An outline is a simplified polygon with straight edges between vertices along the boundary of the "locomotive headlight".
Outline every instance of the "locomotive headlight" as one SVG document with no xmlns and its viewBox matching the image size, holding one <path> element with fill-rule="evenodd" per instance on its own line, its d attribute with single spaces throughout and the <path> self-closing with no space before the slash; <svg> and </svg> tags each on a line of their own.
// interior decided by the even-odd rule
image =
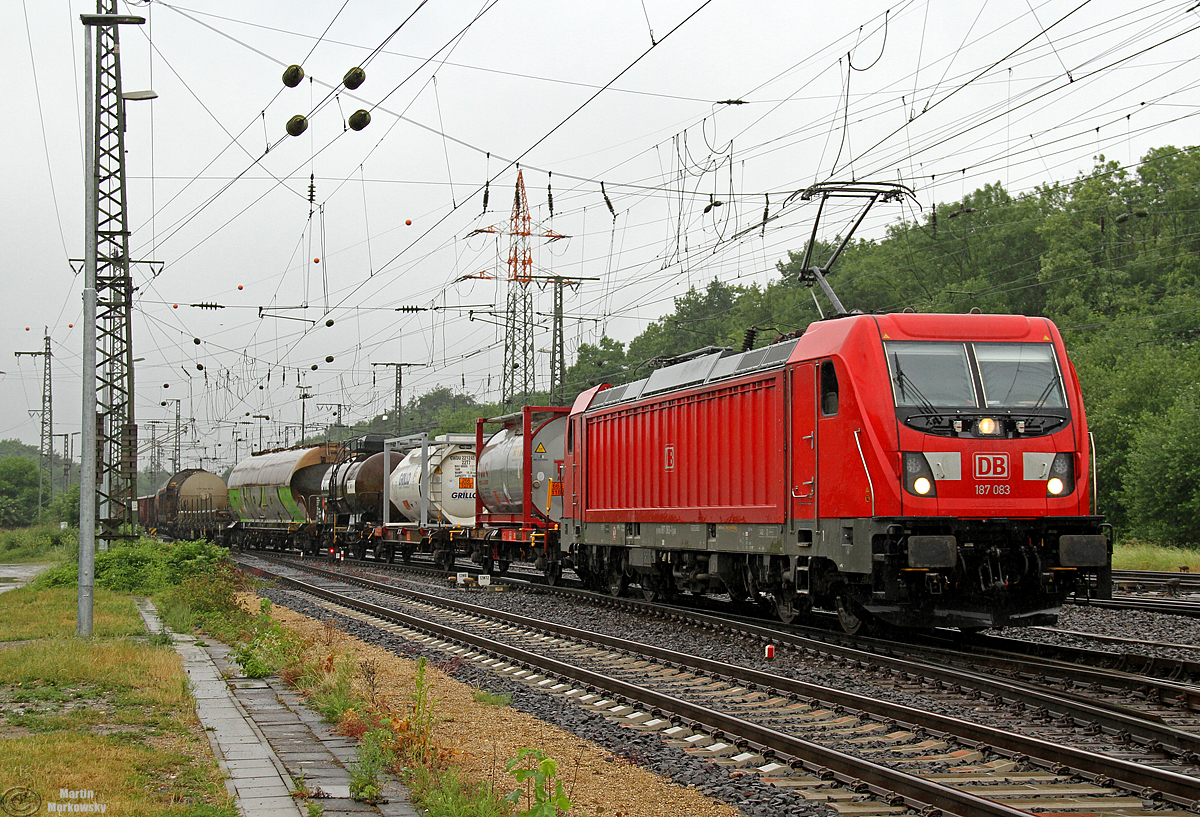
<svg viewBox="0 0 1200 817">
<path fill-rule="evenodd" d="M 997 436 L 1003 433 L 1003 427 L 995 418 L 985 417 L 977 420 L 975 426 L 976 434 L 980 436 Z"/>
<path fill-rule="evenodd" d="M 1047 481 L 1047 496 L 1056 497 L 1065 496 L 1073 492 L 1075 488 L 1074 457 L 1073 453 L 1063 452 L 1056 454 L 1050 466 L 1050 477 Z"/>
<path fill-rule="evenodd" d="M 903 457 L 904 472 L 903 477 L 903 483 L 906 491 L 917 496 L 930 497 L 937 495 L 936 484 L 933 472 L 925 455 L 920 452 L 904 452 Z"/>
</svg>

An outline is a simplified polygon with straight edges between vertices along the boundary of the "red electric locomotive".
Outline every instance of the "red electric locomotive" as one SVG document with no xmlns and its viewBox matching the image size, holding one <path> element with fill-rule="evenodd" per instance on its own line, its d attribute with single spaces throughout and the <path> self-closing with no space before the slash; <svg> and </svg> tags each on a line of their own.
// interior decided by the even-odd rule
<svg viewBox="0 0 1200 817">
<path fill-rule="evenodd" d="M 634 580 L 648 599 L 666 592 L 725 592 L 737 599 L 770 595 L 785 622 L 813 607 L 836 610 L 846 631 L 857 632 L 871 618 L 906 627 L 954 626 L 963 629 L 1054 623 L 1062 600 L 1071 594 L 1107 596 L 1112 548 L 1101 517 L 1091 514 L 1091 450 L 1079 385 L 1057 328 L 1047 319 L 1005 315 L 888 314 L 843 316 L 814 323 L 801 336 L 743 353 L 711 352 L 655 371 L 646 379 L 613 388 L 600 386 L 578 396 L 570 415 L 562 477 L 566 486 L 560 541 L 583 580 L 618 594 Z"/>
</svg>

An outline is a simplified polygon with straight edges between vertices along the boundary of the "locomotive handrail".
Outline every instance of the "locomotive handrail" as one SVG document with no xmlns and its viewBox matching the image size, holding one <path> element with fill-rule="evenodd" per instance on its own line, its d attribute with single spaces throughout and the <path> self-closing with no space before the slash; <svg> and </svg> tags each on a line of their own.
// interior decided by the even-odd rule
<svg viewBox="0 0 1200 817">
<path fill-rule="evenodd" d="M 1090 512 L 1095 515 L 1098 511 L 1098 473 L 1097 456 L 1094 433 L 1090 431 L 1088 432 L 1090 455 L 1090 471 L 1091 503 Z"/>
<path fill-rule="evenodd" d="M 862 465 L 868 481 L 868 488 L 871 498 L 871 516 L 875 518 L 875 510 L 876 506 L 875 493 L 873 487 L 873 483 L 870 472 L 867 466 L 860 438 L 861 428 L 855 430 L 855 438 Z"/>
</svg>

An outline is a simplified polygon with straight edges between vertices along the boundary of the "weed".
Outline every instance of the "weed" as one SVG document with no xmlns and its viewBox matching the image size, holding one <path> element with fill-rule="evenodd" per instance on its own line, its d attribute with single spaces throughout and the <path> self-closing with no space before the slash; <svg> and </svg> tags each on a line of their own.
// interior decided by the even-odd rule
<svg viewBox="0 0 1200 817">
<path fill-rule="evenodd" d="M 511 693 L 494 693 L 486 690 L 476 689 L 473 693 L 473 699 L 478 703 L 488 706 L 505 707 L 511 704 L 513 696 Z"/>
<path fill-rule="evenodd" d="M 280 625 L 267 619 L 265 624 L 261 617 L 257 623 L 258 631 L 250 640 L 234 648 L 234 658 L 242 667 L 246 677 L 261 678 L 272 674 L 281 668 L 297 661 L 301 650 L 300 642 Z"/>
<path fill-rule="evenodd" d="M 324 807 L 320 802 L 309 801 L 304 804 L 309 817 L 323 817 L 324 813 Z"/>
<path fill-rule="evenodd" d="M 518 812 L 517 817 L 555 817 L 569 810 L 573 804 L 565 794 L 562 780 L 557 777 L 558 763 L 539 749 L 521 748 L 516 757 L 506 764 L 506 772 L 521 786 L 505 797 L 505 801 L 516 806 L 523 797 L 530 806 L 527 810 Z"/>
<path fill-rule="evenodd" d="M 290 793 L 294 797 L 309 798 L 313 796 L 312 790 L 308 787 L 306 777 L 302 772 L 299 776 L 295 775 L 290 775 L 293 785 Z"/>
<path fill-rule="evenodd" d="M 152 646 L 173 646 L 174 640 L 171 632 L 165 631 L 151 634 L 147 642 Z"/>
<path fill-rule="evenodd" d="M 329 722 L 337 723 L 345 711 L 356 706 L 352 691 L 352 681 L 355 668 L 355 659 L 349 654 L 343 655 L 342 659 L 334 664 L 334 658 L 332 654 L 327 657 L 324 669 L 324 679 L 312 692 L 312 701 L 316 710 Z"/>
<path fill-rule="evenodd" d="M 328 617 L 323 620 L 322 633 L 320 637 L 320 643 L 327 647 L 332 647 L 335 643 L 340 632 L 337 627 L 332 617 Z"/>
<path fill-rule="evenodd" d="M 1131 537 L 1125 539 L 1113 548 L 1113 567 L 1117 569 L 1136 570 L 1176 571 L 1184 565 L 1192 572 L 1200 572 L 1200 549 L 1156 546 Z"/>
<path fill-rule="evenodd" d="M 380 705 L 380 699 L 378 683 L 378 661 L 372 658 L 363 658 L 358 665 L 366 692 L 368 701 L 372 707 L 378 709 Z"/>
<path fill-rule="evenodd" d="M 115 545 L 110 550 L 95 553 L 95 585 L 119 593 L 153 594 L 164 591 L 191 578 L 210 576 L 217 565 L 228 560 L 226 550 L 206 542 L 184 542 L 162 543 L 146 537 L 129 544 Z M 37 588 L 72 587 L 77 583 L 77 555 L 41 574 L 32 584 Z"/>
<path fill-rule="evenodd" d="M 508 817 L 512 808 L 495 793 L 488 784 L 469 781 L 459 770 L 452 769 L 444 771 L 420 767 L 411 771 L 406 779 L 414 799 L 426 817 Z"/>
<path fill-rule="evenodd" d="M 0 563 L 63 561 L 69 557 L 78 547 L 78 532 L 74 529 L 60 530 L 58 524 L 53 524 L 0 532 Z"/>
<path fill-rule="evenodd" d="M 350 792 L 353 799 L 365 802 L 376 803 L 382 799 L 381 776 L 395 764 L 395 756 L 389 748 L 390 736 L 386 730 L 374 729 L 364 735 L 358 746 L 356 759 L 350 766 Z"/>
<path fill-rule="evenodd" d="M 410 702 L 410 714 L 407 724 L 407 739 L 404 745 L 411 760 L 418 763 L 428 762 L 432 748 L 432 733 L 435 722 L 434 709 L 439 701 L 431 696 L 432 682 L 427 677 L 428 660 L 423 656 L 418 659 L 414 679 L 414 689 Z"/>
</svg>

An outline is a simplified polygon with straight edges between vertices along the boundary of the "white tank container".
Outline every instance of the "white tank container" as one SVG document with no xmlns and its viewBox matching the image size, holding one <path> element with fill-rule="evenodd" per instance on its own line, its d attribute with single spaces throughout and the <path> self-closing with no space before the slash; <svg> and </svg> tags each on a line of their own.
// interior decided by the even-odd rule
<svg viewBox="0 0 1200 817">
<path fill-rule="evenodd" d="M 474 524 L 476 496 L 475 485 L 475 452 L 457 445 L 431 443 L 428 449 L 429 487 L 428 506 L 428 520 L 431 525 L 443 525 L 470 526 Z M 389 488 L 391 501 L 405 519 L 412 522 L 420 522 L 422 472 L 421 467 L 421 449 L 417 448 L 407 454 L 391 474 Z"/>
</svg>

